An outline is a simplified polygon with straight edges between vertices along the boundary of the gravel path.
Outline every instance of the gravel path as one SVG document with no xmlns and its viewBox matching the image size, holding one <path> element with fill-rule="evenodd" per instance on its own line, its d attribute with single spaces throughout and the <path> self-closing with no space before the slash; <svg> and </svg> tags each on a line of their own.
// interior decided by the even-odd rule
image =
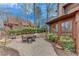
<svg viewBox="0 0 79 59">
<path fill-rule="evenodd" d="M 21 56 L 56 56 L 57 55 L 54 50 L 52 46 L 49 42 L 45 41 L 44 38 L 36 38 L 36 41 L 31 43 L 24 43 L 21 41 L 21 37 L 20 39 L 15 39 L 12 41 L 13 42 L 8 45 L 7 46 L 15 49 L 19 51 Z"/>
</svg>

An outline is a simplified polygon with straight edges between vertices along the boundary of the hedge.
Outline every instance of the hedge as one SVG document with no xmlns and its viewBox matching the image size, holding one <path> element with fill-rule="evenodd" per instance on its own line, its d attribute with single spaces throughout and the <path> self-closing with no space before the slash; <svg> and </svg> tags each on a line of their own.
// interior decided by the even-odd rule
<svg viewBox="0 0 79 59">
<path fill-rule="evenodd" d="M 34 33 L 36 32 L 39 33 L 43 32 L 44 30 L 40 28 L 24 28 L 20 29 L 12 29 L 8 30 L 7 34 L 8 32 L 9 36 L 10 34 L 14 34 L 18 35 L 21 34 Z"/>
</svg>

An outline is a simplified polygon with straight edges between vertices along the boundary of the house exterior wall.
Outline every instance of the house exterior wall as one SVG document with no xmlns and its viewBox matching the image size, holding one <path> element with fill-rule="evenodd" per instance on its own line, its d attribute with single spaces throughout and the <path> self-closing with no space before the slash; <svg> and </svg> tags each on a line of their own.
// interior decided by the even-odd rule
<svg viewBox="0 0 79 59">
<path fill-rule="evenodd" d="M 73 21 L 72 30 L 73 30 L 72 33 L 73 36 L 72 37 L 74 38 L 76 45 L 76 51 L 79 56 L 79 13 L 78 11 L 75 15 L 75 17 Z M 64 8 L 65 11 L 65 8 L 68 8 L 67 13 L 68 14 L 76 11 L 79 10 L 79 4 L 78 3 L 74 4 L 76 3 L 72 3 L 71 5 Z M 62 6 L 63 8 L 64 4 L 59 4 L 61 8 Z M 60 12 L 64 9 L 62 8 L 62 9 L 58 11 Z M 62 13 L 58 14 L 61 15 L 65 15 Z"/>
<path fill-rule="evenodd" d="M 59 12 L 58 10 L 59 16 L 61 16 L 65 14 L 64 12 L 66 8 L 68 9 L 67 12 L 67 14 L 71 13 L 75 11 L 79 10 L 79 3 L 70 3 L 72 4 L 66 3 L 59 3 Z M 66 7 L 66 5 L 67 5 L 67 6 Z M 64 8 L 64 6 L 65 6 L 65 7 Z"/>
<path fill-rule="evenodd" d="M 70 3 L 59 3 L 58 15 L 59 13 L 58 17 L 68 14 L 72 13 L 76 11 L 77 11 L 75 14 L 75 16 L 65 19 L 61 20 L 63 21 L 57 21 L 59 22 L 52 23 L 48 26 L 50 26 L 50 32 L 53 32 L 53 28 L 54 24 L 58 24 L 58 35 L 61 35 L 62 33 L 61 24 L 64 22 L 68 21 L 72 21 L 72 26 L 71 24 L 72 28 L 72 38 L 73 38 L 76 45 L 76 51 L 79 56 L 79 4 L 74 3 L 68 4 Z M 68 19 L 68 20 L 67 21 L 67 19 Z"/>
<path fill-rule="evenodd" d="M 68 10 L 68 12 L 66 13 L 71 13 L 76 11 L 79 10 L 79 4 L 77 3 L 72 3 L 72 4 L 64 8 Z"/>
<path fill-rule="evenodd" d="M 59 29 L 57 33 L 60 35 L 62 35 L 63 34 L 61 25 L 62 23 L 71 21 L 71 23 L 74 23 L 74 17 L 66 19 L 65 19 L 61 21 L 56 22 L 49 25 L 50 27 L 50 32 L 53 32 L 53 26 L 56 24 L 58 24 L 58 29 Z M 71 34 L 73 37 L 73 39 L 75 35 L 74 34 L 74 29 L 76 29 L 72 27 L 72 32 L 71 30 L 72 34 Z M 72 25 L 71 24 L 71 26 L 72 26 Z"/>
<path fill-rule="evenodd" d="M 67 11 L 67 14 L 74 12 L 78 10 L 79 10 L 79 3 L 70 3 L 72 4 L 66 3 L 60 3 L 59 6 L 59 16 L 61 16 L 65 14 L 64 12 L 65 8 L 66 8 L 70 9 Z M 76 15 L 74 19 L 75 19 L 79 20 L 79 17 L 78 19 L 79 15 L 78 17 L 77 16 L 79 13 L 76 13 Z M 76 20 L 73 20 L 73 25 L 71 26 L 75 27 L 75 25 L 74 25 L 76 22 Z M 76 37 L 75 36 L 76 34 L 75 33 L 76 29 L 77 28 L 74 29 L 73 27 L 73 31 L 75 32 L 72 33 L 75 34 L 75 35 L 72 36 Z M 65 5 L 66 7 L 64 7 Z M 70 5 L 68 5 L 68 4 L 69 4 Z M 71 20 L 72 20 L 72 19 L 71 18 Z M 66 6 L 66 5 L 67 5 L 67 6 Z"/>
<path fill-rule="evenodd" d="M 76 26 L 75 24 L 76 35 L 75 33 L 76 37 L 76 51 L 79 56 L 79 12 L 77 12 L 75 19 L 75 22 Z"/>
<path fill-rule="evenodd" d="M 63 15 L 63 7 L 62 7 L 64 3 L 59 4 L 59 5 L 58 9 L 59 7 L 58 13 L 58 17 Z"/>
</svg>

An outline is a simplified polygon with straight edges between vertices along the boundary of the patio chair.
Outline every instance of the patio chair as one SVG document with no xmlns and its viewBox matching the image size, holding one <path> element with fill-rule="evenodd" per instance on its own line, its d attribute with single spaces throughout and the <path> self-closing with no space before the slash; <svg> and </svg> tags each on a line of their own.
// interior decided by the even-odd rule
<svg viewBox="0 0 79 59">
<path fill-rule="evenodd" d="M 11 39 L 16 39 L 16 34 L 12 34 L 8 37 Z"/>
<path fill-rule="evenodd" d="M 34 37 L 27 37 L 27 43 L 32 43 L 34 41 L 33 38 Z"/>
<path fill-rule="evenodd" d="M 22 42 L 26 42 L 26 40 L 27 38 L 22 35 Z"/>
</svg>

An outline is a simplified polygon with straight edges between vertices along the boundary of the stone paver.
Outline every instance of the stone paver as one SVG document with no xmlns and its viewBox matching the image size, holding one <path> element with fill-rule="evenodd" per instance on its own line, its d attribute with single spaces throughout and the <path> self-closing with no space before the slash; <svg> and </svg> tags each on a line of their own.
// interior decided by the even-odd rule
<svg viewBox="0 0 79 59">
<path fill-rule="evenodd" d="M 12 41 L 13 42 L 8 45 L 7 46 L 15 49 L 19 51 L 21 56 L 56 56 L 57 55 L 54 50 L 52 46 L 49 42 L 45 41 L 44 38 L 36 38 L 36 41 L 28 44 L 29 43 L 23 43 L 21 39 L 22 38 L 16 39 L 15 39 Z"/>
</svg>

